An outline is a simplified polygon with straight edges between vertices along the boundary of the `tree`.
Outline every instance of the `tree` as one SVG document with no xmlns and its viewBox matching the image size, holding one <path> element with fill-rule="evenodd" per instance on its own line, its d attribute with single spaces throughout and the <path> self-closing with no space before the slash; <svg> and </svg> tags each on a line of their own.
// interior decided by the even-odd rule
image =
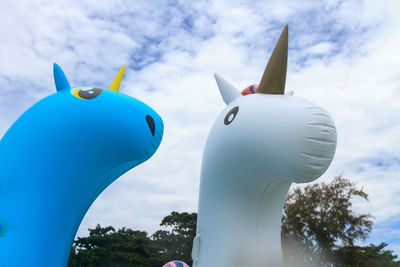
<svg viewBox="0 0 400 267">
<path fill-rule="evenodd" d="M 76 267 L 85 266 L 85 267 L 100 266 L 162 266 L 161 262 L 158 261 L 157 256 L 158 247 L 157 249 L 145 231 L 135 231 L 128 228 L 122 228 L 117 231 L 112 227 L 110 226 L 103 228 L 98 224 L 95 229 L 89 229 L 89 237 L 78 237 L 73 246 L 71 252 L 68 267 Z"/>
<path fill-rule="evenodd" d="M 284 212 L 282 220 L 282 240 L 285 262 L 303 262 L 307 265 L 311 265 L 315 264 L 319 266 L 329 265 L 334 259 L 338 257 L 337 253 L 341 247 L 353 247 L 356 241 L 365 239 L 371 231 L 372 225 L 371 215 L 367 214 L 358 215 L 352 209 L 352 197 L 359 197 L 368 201 L 368 195 L 361 189 L 357 189 L 355 185 L 348 180 L 338 176 L 329 184 L 322 183 L 307 186 L 303 188 L 299 187 L 295 188 L 288 196 L 284 208 Z"/>
<path fill-rule="evenodd" d="M 335 252 L 337 261 L 336 266 L 339 267 L 400 267 L 400 261 L 394 261 L 397 257 L 392 251 L 383 249 L 388 245 L 385 243 L 381 243 L 380 245 L 376 246 L 372 244 L 364 247 L 356 246 L 349 246 L 341 247 Z"/>
<path fill-rule="evenodd" d="M 169 231 L 161 230 L 156 231 L 152 236 L 152 238 L 155 242 L 157 246 L 161 248 L 160 254 L 160 258 L 167 262 L 173 260 L 180 260 L 192 266 L 191 252 L 193 240 L 196 234 L 197 213 L 189 213 L 185 212 L 181 213 L 173 212 L 164 218 L 159 226 L 163 226 L 173 228 Z"/>
</svg>

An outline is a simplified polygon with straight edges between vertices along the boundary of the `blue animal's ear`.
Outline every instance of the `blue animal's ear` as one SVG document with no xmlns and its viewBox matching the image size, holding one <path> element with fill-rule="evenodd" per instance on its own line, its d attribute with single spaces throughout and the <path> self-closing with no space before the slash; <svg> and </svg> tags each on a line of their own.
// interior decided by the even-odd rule
<svg viewBox="0 0 400 267">
<path fill-rule="evenodd" d="M 63 71 L 59 65 L 55 63 L 53 65 L 53 70 L 54 80 L 57 91 L 60 91 L 66 89 L 71 89 L 70 85 Z"/>
</svg>

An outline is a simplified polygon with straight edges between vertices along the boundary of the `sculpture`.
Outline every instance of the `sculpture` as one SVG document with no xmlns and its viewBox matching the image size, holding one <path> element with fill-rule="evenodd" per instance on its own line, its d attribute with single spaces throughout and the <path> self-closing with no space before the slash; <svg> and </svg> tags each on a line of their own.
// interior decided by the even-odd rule
<svg viewBox="0 0 400 267">
<path fill-rule="evenodd" d="M 292 183 L 304 183 L 313 181 L 322 175 L 331 163 L 336 149 L 336 129 L 333 121 L 327 112 L 313 103 L 288 94 L 284 94 L 286 77 L 288 42 L 288 26 L 286 25 L 270 58 L 256 93 L 242 96 L 236 88 L 216 73 L 215 76 L 221 95 L 227 106 L 217 118 L 209 134 L 203 156 L 201 176 L 197 228 L 197 235 L 193 243 L 192 257 L 195 267 L 224 266 L 279 266 L 281 262 L 281 251 L 280 238 L 282 210 L 287 193 Z"/>
<path fill-rule="evenodd" d="M 159 115 L 147 105 L 131 97 L 118 92 L 125 66 L 121 69 L 108 89 L 89 87 L 71 88 L 65 75 L 58 65 L 54 63 L 54 78 L 57 92 L 41 100 L 25 112 L 10 128 L 0 142 L 0 266 L 66 266 L 74 237 L 81 221 L 91 204 L 103 190 L 122 174 L 150 158 L 156 151 L 161 141 L 163 133 L 163 123 Z"/>
</svg>

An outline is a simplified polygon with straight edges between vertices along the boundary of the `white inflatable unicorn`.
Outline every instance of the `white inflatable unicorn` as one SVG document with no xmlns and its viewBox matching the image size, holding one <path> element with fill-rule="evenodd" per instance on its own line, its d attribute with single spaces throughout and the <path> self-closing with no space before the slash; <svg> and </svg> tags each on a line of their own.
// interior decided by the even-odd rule
<svg viewBox="0 0 400 267">
<path fill-rule="evenodd" d="M 304 183 L 313 181 L 322 175 L 330 165 L 336 149 L 336 130 L 334 122 L 325 110 L 306 100 L 285 93 L 288 43 L 288 28 L 286 25 L 270 58 L 256 93 L 242 96 L 237 89 L 217 74 L 215 76 L 221 95 L 227 106 L 217 118 L 209 134 L 203 157 L 201 176 L 197 230 L 197 235 L 193 243 L 192 257 L 195 267 L 226 266 L 279 266 L 281 262 L 281 244 L 280 240 L 282 212 L 285 198 L 292 183 Z"/>
</svg>

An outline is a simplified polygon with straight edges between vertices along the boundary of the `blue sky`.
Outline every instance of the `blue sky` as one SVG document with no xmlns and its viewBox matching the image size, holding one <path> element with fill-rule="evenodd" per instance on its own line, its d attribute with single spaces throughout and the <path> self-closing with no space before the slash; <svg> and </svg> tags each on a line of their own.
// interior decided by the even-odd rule
<svg viewBox="0 0 400 267">
<path fill-rule="evenodd" d="M 354 207 L 357 212 L 367 212 L 373 214 L 375 223 L 369 242 L 387 242 L 400 256 L 400 141 L 400 59 L 398 49 L 400 45 L 400 4 L 396 1 L 256 1 L 171 1 L 64 1 L 58 4 L 51 1 L 7 1 L 2 1 L 0 15 L 0 137 L 23 111 L 40 99 L 55 91 L 52 76 L 52 61 L 60 64 L 66 72 L 72 86 L 108 86 L 120 67 L 125 64 L 128 68 L 120 90 L 147 103 L 158 111 L 165 121 L 165 136 L 159 150 L 152 159 L 121 177 L 101 195 L 90 209 L 79 230 L 79 235 L 85 235 L 88 227 L 93 227 L 97 224 L 129 227 L 154 232 L 163 217 L 173 211 L 196 211 L 202 150 L 211 124 L 224 106 L 216 87 L 212 74 L 217 71 L 240 89 L 259 82 L 270 53 L 284 25 L 289 23 L 289 63 L 286 89 L 293 90 L 296 96 L 311 100 L 330 112 L 338 128 L 338 144 L 336 156 L 328 172 L 315 182 L 328 181 L 341 174 L 355 182 L 369 194 L 369 203 L 355 199 Z"/>
</svg>

